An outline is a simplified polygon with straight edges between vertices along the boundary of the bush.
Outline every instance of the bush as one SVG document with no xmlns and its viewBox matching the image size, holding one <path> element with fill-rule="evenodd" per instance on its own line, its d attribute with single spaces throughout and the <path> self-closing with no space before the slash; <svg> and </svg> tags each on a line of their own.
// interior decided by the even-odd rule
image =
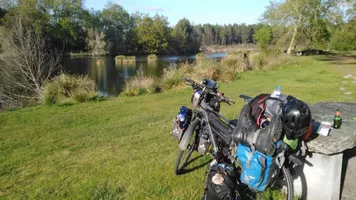
<svg viewBox="0 0 356 200">
<path fill-rule="evenodd" d="M 246 70 L 250 68 L 250 66 L 248 58 L 248 54 L 244 53 L 240 54 L 229 55 L 223 58 L 221 62 L 222 66 L 224 66 L 224 70 L 228 70 L 233 72 L 233 73 L 246 71 Z"/>
<path fill-rule="evenodd" d="M 250 62 L 250 65 L 255 69 L 261 69 L 263 68 L 264 60 L 264 56 L 265 58 L 264 54 L 257 52 L 253 52 L 255 53 L 250 54 L 249 58 Z"/>
<path fill-rule="evenodd" d="M 203 53 L 198 53 L 197 55 L 196 53 L 195 59 L 197 63 L 207 58 L 205 54 Z"/>
<path fill-rule="evenodd" d="M 272 39 L 272 35 L 271 28 L 268 26 L 263 26 L 257 30 L 254 36 L 255 41 L 256 40 L 260 50 L 263 52 L 266 52 L 268 47 L 269 46 Z"/>
<path fill-rule="evenodd" d="M 135 76 L 130 78 L 125 81 L 125 85 L 124 89 L 121 93 L 122 95 L 127 96 L 135 96 L 148 93 L 155 93 L 159 91 L 159 88 L 157 83 L 154 77 L 148 77 L 141 75 L 143 74 L 139 74 Z"/>
<path fill-rule="evenodd" d="M 164 69 L 163 78 L 162 76 L 161 84 L 164 89 L 170 89 L 178 87 L 182 85 L 183 85 L 184 80 L 183 79 L 184 76 L 188 76 L 188 74 L 192 72 L 193 67 L 188 64 L 181 64 L 177 67 L 172 67 Z"/>
<path fill-rule="evenodd" d="M 134 56 L 129 56 L 119 55 L 115 57 L 115 62 L 118 63 L 123 63 L 121 62 L 126 63 L 132 63 L 136 62 L 136 57 Z"/>
<path fill-rule="evenodd" d="M 150 56 L 149 54 L 147 58 L 149 62 L 154 62 L 158 60 L 158 56 L 154 54 L 150 54 Z"/>
<path fill-rule="evenodd" d="M 330 41 L 330 45 L 331 49 L 335 50 L 344 51 L 349 50 L 356 49 L 356 37 L 354 32 L 343 31 L 339 31 L 334 33 Z"/>
<path fill-rule="evenodd" d="M 79 102 L 84 102 L 88 101 L 93 100 L 97 97 L 96 89 L 94 81 L 86 76 L 77 76 L 73 75 L 61 74 L 49 82 L 45 85 L 41 95 L 42 102 L 45 104 L 54 104 L 60 102 L 73 100 Z"/>
<path fill-rule="evenodd" d="M 194 66 L 192 76 L 197 79 L 208 78 L 206 79 L 218 80 L 221 73 L 220 64 L 220 63 L 214 60 L 210 59 L 204 59 L 196 63 L 196 66 Z"/>
</svg>

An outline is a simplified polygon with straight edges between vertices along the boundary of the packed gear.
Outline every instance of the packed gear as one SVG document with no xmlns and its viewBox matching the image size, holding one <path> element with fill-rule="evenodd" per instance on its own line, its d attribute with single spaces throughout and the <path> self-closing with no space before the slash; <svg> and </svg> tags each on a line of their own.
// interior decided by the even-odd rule
<svg viewBox="0 0 356 200">
<path fill-rule="evenodd" d="M 311 115 L 309 107 L 303 102 L 291 96 L 286 96 L 282 94 L 277 98 L 273 98 L 268 94 L 260 94 L 253 99 L 246 105 L 241 110 L 237 126 L 234 132 L 233 140 L 238 143 L 236 156 L 239 160 L 242 170 L 240 178 L 241 182 L 258 191 L 264 191 L 270 184 L 284 164 L 286 146 L 295 151 L 297 155 L 300 154 L 305 155 L 306 147 L 303 139 L 308 138 L 311 132 Z"/>
<path fill-rule="evenodd" d="M 235 169 L 231 164 L 225 163 L 218 163 L 213 161 L 208 169 L 208 176 L 205 187 L 205 192 L 202 200 L 231 200 L 240 199 L 237 189 L 238 188 L 237 183 L 238 183 L 237 178 L 238 178 L 236 174 Z"/>
</svg>

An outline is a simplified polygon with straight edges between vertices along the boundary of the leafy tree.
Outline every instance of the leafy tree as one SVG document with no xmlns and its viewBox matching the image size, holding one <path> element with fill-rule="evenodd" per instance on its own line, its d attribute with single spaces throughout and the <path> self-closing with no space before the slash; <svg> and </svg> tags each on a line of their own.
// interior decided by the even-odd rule
<svg viewBox="0 0 356 200">
<path fill-rule="evenodd" d="M 147 15 L 137 20 L 136 28 L 136 32 L 138 41 L 139 44 L 150 53 L 155 53 L 167 50 L 169 37 L 168 22 L 166 17 L 160 16 L 157 14 L 152 18 L 151 18 Z"/>
<path fill-rule="evenodd" d="M 255 39 L 260 49 L 265 52 L 267 49 L 271 41 L 272 37 L 271 31 L 270 27 L 266 26 L 264 26 L 262 27 L 256 31 L 256 35 L 255 33 L 254 38 Z"/>
<path fill-rule="evenodd" d="M 281 35 L 286 34 L 289 39 L 289 43 L 287 53 L 289 54 L 294 51 L 296 47 L 298 42 L 298 38 L 302 38 L 302 41 L 308 40 L 307 44 L 306 42 L 307 47 L 311 46 L 315 46 L 319 43 L 325 44 L 329 40 L 329 36 L 326 20 L 331 7 L 332 9 L 336 2 L 335 0 L 286 0 L 282 1 L 272 1 L 263 16 L 266 23 L 274 27 L 276 31 L 286 31 L 279 34 Z M 303 37 L 299 37 L 302 33 Z"/>
<path fill-rule="evenodd" d="M 194 28 L 193 27 L 188 19 L 182 18 L 184 19 L 179 20 L 175 27 L 172 30 L 172 36 L 174 44 L 173 45 L 175 46 L 176 50 L 177 51 L 181 53 L 196 52 L 199 47 L 197 46 L 196 37 L 199 37 L 198 32 L 194 32 Z"/>
<path fill-rule="evenodd" d="M 105 8 L 103 10 L 101 16 L 104 29 L 104 31 L 107 43 L 107 47 L 106 48 L 108 52 L 113 53 L 120 53 L 124 51 L 125 51 L 126 34 L 129 32 L 130 21 L 130 17 L 126 10 L 124 10 L 122 6 L 109 2 Z"/>
<path fill-rule="evenodd" d="M 192 40 L 192 35 L 193 29 L 188 19 L 182 18 L 184 19 L 179 20 L 175 27 L 173 28 L 173 32 L 172 36 L 176 42 L 177 44 L 178 42 L 177 48 L 178 48 L 180 52 L 188 52 L 189 50 L 189 46 Z"/>
</svg>

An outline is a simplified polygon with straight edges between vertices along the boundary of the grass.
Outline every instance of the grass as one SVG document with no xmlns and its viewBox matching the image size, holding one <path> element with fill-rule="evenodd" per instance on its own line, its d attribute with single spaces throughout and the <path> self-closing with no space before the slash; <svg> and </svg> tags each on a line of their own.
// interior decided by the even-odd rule
<svg viewBox="0 0 356 200">
<path fill-rule="evenodd" d="M 164 69 L 164 72 L 161 81 L 161 85 L 164 90 L 167 90 L 179 87 L 180 87 L 185 84 L 184 83 L 183 77 L 185 76 L 193 70 L 193 66 L 192 66 L 188 64 L 181 64 L 176 67 L 172 67 Z"/>
<path fill-rule="evenodd" d="M 158 60 L 158 56 L 154 54 L 150 54 L 150 56 L 149 54 L 147 58 L 148 62 L 156 62 Z"/>
<path fill-rule="evenodd" d="M 63 102 L 73 101 L 80 102 L 84 102 L 88 101 L 93 100 L 97 97 L 95 85 L 95 82 L 89 78 L 85 76 L 77 76 L 73 75 L 61 74 L 53 79 L 53 80 L 47 83 L 44 88 L 41 96 L 43 104 L 47 104 L 48 105 Z"/>
<path fill-rule="evenodd" d="M 186 199 L 200 199 L 203 193 L 206 166 L 202 167 L 185 175 L 178 176 L 174 175 L 173 168 L 178 151 L 178 145 L 176 140 L 170 136 L 171 127 L 173 118 L 177 113 L 180 105 L 190 106 L 191 89 L 183 88 L 162 93 L 132 97 L 119 97 L 100 102 L 89 102 L 80 104 L 55 106 L 38 106 L 0 113 L 0 199 Z M 337 73 L 332 65 L 322 61 L 315 60 L 310 57 L 300 57 L 297 64 L 282 65 L 269 70 L 248 71 L 241 74 L 240 79 L 227 83 L 221 83 L 219 90 L 224 92 L 228 96 L 237 101 L 234 106 L 222 105 L 222 114 L 230 119 L 237 116 L 243 104 L 242 100 L 237 99 L 238 94 L 244 94 L 254 96 L 263 92 L 272 92 L 277 85 L 282 86 L 282 92 L 293 95 L 309 103 L 328 101 L 356 102 L 356 94 L 346 95 L 338 89 L 342 84 L 344 74 Z M 191 168 L 207 162 L 209 158 L 201 157 L 187 167 Z M 356 84 L 349 84 L 346 88 L 350 91 L 356 91 Z"/>
<path fill-rule="evenodd" d="M 148 77 L 143 75 L 139 73 L 135 76 L 130 78 L 125 81 L 125 86 L 122 92 L 121 91 L 121 95 L 128 96 L 135 96 L 143 94 L 150 94 L 155 93 L 159 90 L 157 82 L 154 77 Z"/>
<path fill-rule="evenodd" d="M 115 62 L 118 63 L 135 63 L 136 61 L 136 57 L 134 56 L 129 56 L 119 55 L 115 57 Z"/>
<path fill-rule="evenodd" d="M 206 54 L 203 53 L 199 53 L 195 55 L 195 59 L 196 63 L 198 63 L 202 61 L 202 60 L 206 60 L 207 59 Z"/>
</svg>

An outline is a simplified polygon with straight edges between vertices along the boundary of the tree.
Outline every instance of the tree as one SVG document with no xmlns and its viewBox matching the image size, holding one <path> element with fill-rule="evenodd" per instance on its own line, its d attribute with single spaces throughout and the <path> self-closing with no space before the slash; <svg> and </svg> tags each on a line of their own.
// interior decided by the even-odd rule
<svg viewBox="0 0 356 200">
<path fill-rule="evenodd" d="M 290 54 L 295 50 L 298 41 L 297 40 L 299 34 L 304 34 L 303 39 L 309 41 L 306 45 L 311 46 L 320 42 L 325 43 L 328 41 L 329 34 L 326 25 L 326 20 L 328 12 L 334 5 L 336 1 L 334 0 L 283 0 L 285 1 L 271 2 L 263 16 L 264 22 L 274 27 L 274 31 L 287 31 L 279 35 L 287 34 L 289 38 L 289 43 L 287 53 Z"/>
<path fill-rule="evenodd" d="M 93 55 L 99 55 L 106 54 L 105 46 L 106 48 L 105 34 L 102 32 L 101 32 L 94 28 L 89 28 L 87 32 L 87 37 L 86 41 L 88 49 Z"/>
<path fill-rule="evenodd" d="M 272 38 L 271 31 L 270 27 L 266 26 L 264 26 L 262 27 L 256 31 L 255 36 L 254 34 L 254 39 L 256 40 L 259 47 L 263 52 L 267 51 L 268 46 L 270 43 Z"/>
<path fill-rule="evenodd" d="M 142 47 L 150 53 L 155 53 L 165 51 L 167 50 L 169 37 L 168 22 L 166 17 L 160 16 L 156 14 L 153 18 L 151 18 L 147 15 L 137 20 L 136 25 L 136 31 L 138 42 Z"/>
<path fill-rule="evenodd" d="M 52 37 L 52 43 L 54 43 L 57 48 L 62 48 L 67 51 L 74 50 L 80 50 L 85 48 L 85 37 L 86 35 L 84 27 L 85 27 L 85 19 L 87 19 L 88 12 L 83 8 L 84 0 L 29 0 L 32 1 L 37 1 L 36 5 L 41 10 L 45 10 L 47 15 L 50 20 L 51 26 L 49 32 L 51 33 L 50 37 Z"/>
<path fill-rule="evenodd" d="M 104 29 L 104 32 L 107 44 L 107 51 L 111 53 L 121 53 L 126 50 L 125 49 L 125 44 L 128 39 L 127 36 L 128 31 L 129 33 L 130 21 L 130 17 L 126 10 L 124 10 L 122 6 L 109 2 L 103 10 L 101 16 Z"/>
<path fill-rule="evenodd" d="M 206 45 L 210 45 L 214 44 L 215 32 L 214 27 L 209 24 L 204 24 L 203 26 L 202 41 L 203 39 L 202 43 Z"/>
<path fill-rule="evenodd" d="M 17 100 L 30 99 L 36 101 L 41 98 L 40 97 L 43 85 L 46 83 L 57 70 L 59 66 L 60 60 L 59 54 L 51 49 L 49 49 L 47 44 L 48 40 L 37 30 L 34 24 L 29 24 L 27 20 L 28 16 L 23 13 L 16 12 L 12 14 L 13 23 L 6 34 L 1 34 L 0 41 L 5 50 L 0 58 L 0 62 L 3 63 L 0 67 L 0 75 L 7 79 L 6 86 L 2 88 L 2 92 L 12 99 L 16 98 Z"/>
<path fill-rule="evenodd" d="M 176 42 L 177 43 L 177 47 L 179 51 L 184 53 L 189 51 L 189 44 L 191 43 L 192 39 L 192 33 L 193 29 L 188 19 L 182 18 L 184 19 L 179 20 L 175 27 L 173 28 L 173 32 L 172 36 Z"/>
</svg>

